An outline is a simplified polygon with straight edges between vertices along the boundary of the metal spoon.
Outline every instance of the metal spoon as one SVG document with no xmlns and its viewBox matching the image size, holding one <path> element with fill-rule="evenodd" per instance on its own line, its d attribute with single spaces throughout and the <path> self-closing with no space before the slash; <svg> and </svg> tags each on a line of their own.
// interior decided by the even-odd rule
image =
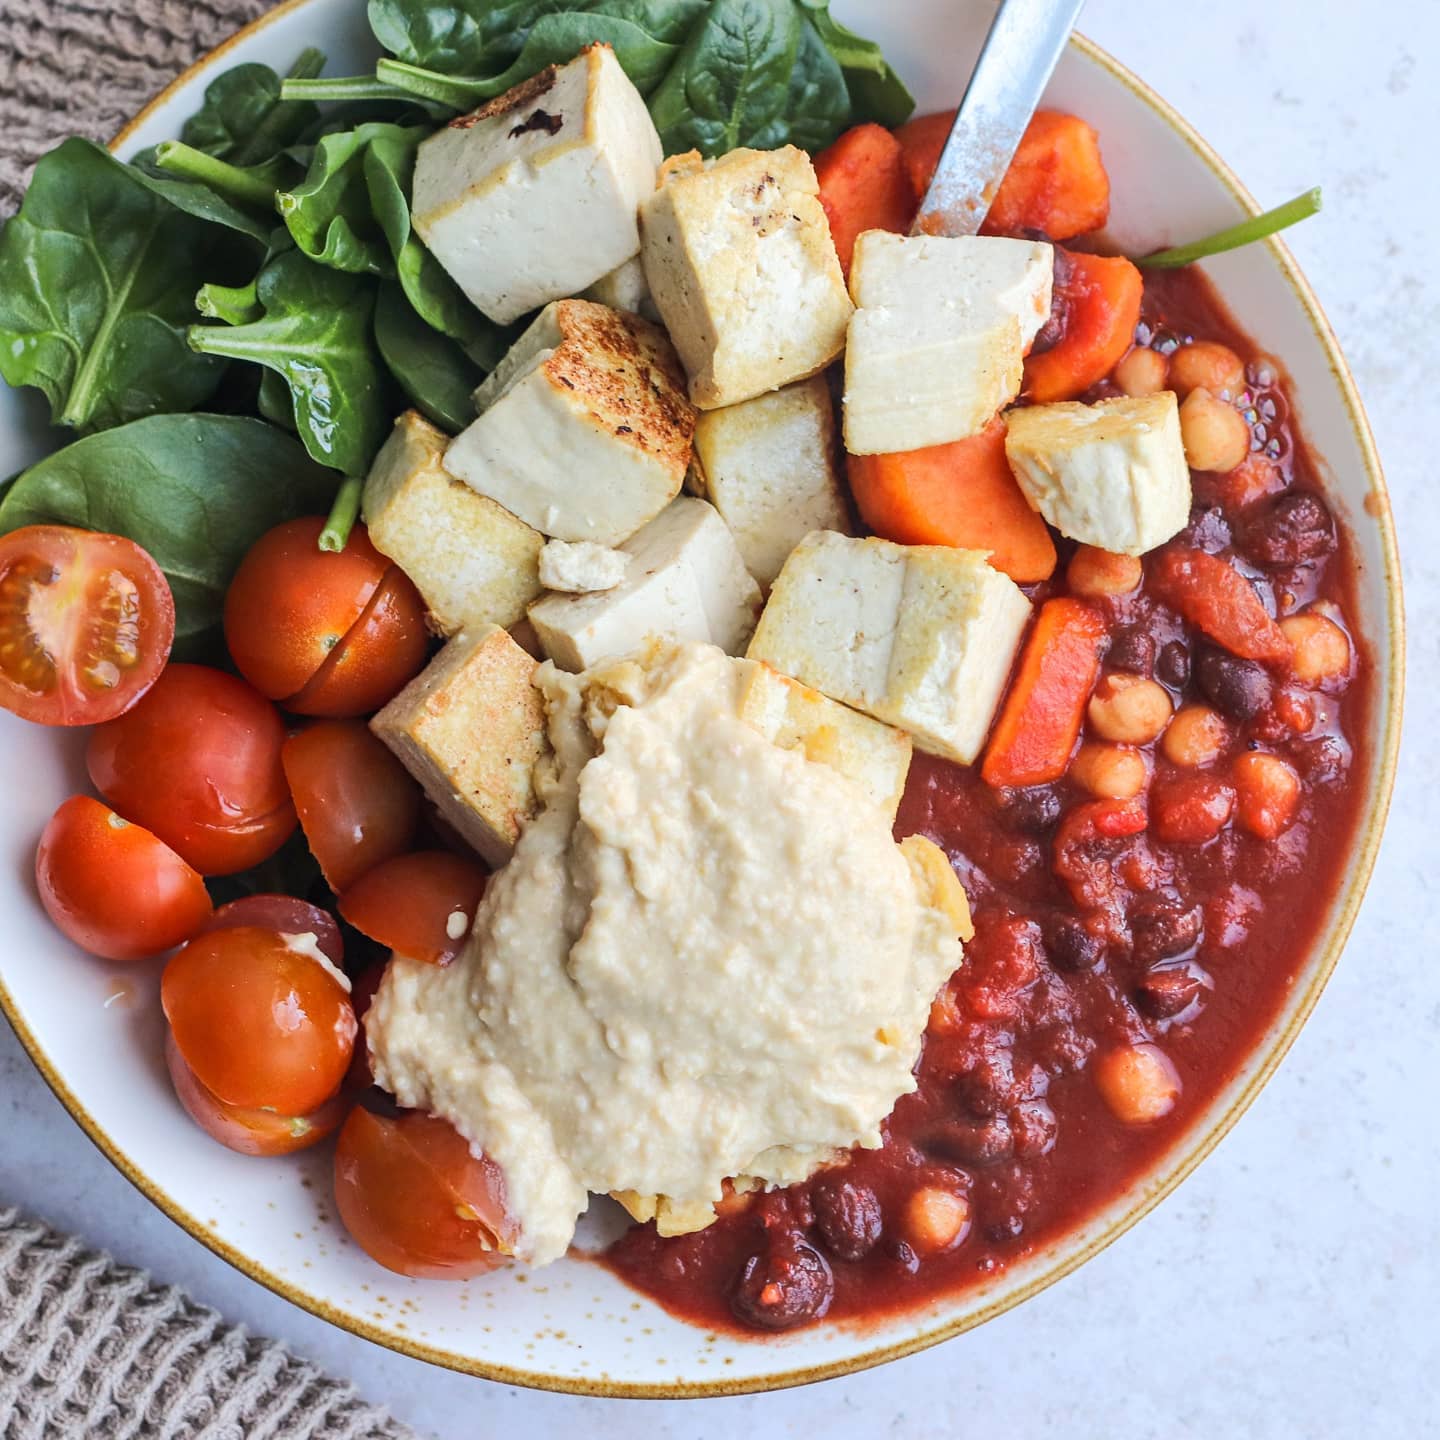
<svg viewBox="0 0 1440 1440">
<path fill-rule="evenodd" d="M 1074 27 L 1085 0 L 1002 0 L 967 88 L 938 167 L 911 233 L 956 236 L 977 233 Z"/>
</svg>

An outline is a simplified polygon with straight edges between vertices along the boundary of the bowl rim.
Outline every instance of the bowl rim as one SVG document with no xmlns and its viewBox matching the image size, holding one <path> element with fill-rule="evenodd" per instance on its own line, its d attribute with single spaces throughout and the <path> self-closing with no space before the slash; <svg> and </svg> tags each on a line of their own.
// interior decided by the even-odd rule
<svg viewBox="0 0 1440 1440">
<path fill-rule="evenodd" d="M 1388 702 L 1379 726 L 1378 783 L 1365 810 L 1351 872 L 1325 947 L 1286 1026 L 1268 1040 L 1246 1085 L 1206 1130 L 1170 1152 L 1163 1172 L 1087 1243 L 1060 1256 L 1021 1287 L 965 1316 L 942 1320 L 916 1335 L 838 1360 L 727 1381 L 630 1382 L 533 1372 L 488 1362 L 394 1333 L 306 1292 L 217 1236 L 134 1164 L 90 1114 L 53 1065 L 0 976 L 0 1006 L 42 1078 L 95 1146 L 144 1196 L 214 1254 L 273 1293 L 337 1327 L 394 1352 L 480 1378 L 536 1390 L 604 1398 L 691 1399 L 783 1390 L 868 1370 L 938 1345 L 1009 1311 L 1069 1275 L 1127 1232 L 1189 1177 L 1227 1135 L 1273 1075 L 1317 1005 L 1349 939 L 1376 863 L 1396 780 L 1403 718 L 1406 636 L 1401 567 L 1391 501 L 1373 432 L 1346 356 L 1318 298 L 1283 239 L 1273 235 L 1264 242 L 1311 325 L 1341 393 L 1371 491 L 1366 508 L 1380 529 L 1391 646 L 1387 680 Z M 1120 82 L 1180 137 L 1247 213 L 1257 216 L 1262 208 L 1220 155 L 1174 107 L 1099 45 L 1077 32 L 1070 42 L 1080 54 Z M 115 153 L 165 104 L 201 79 L 242 44 L 278 20 L 305 8 L 313 0 L 283 0 L 197 59 L 134 115 L 108 144 Z"/>
</svg>

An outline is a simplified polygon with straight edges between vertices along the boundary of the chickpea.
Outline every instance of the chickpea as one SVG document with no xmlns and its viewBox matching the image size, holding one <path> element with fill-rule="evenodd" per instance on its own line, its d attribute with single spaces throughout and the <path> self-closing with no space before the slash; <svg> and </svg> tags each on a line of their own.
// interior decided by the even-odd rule
<svg viewBox="0 0 1440 1440">
<path fill-rule="evenodd" d="M 1276 755 L 1258 751 L 1242 755 L 1234 765 L 1234 779 L 1237 795 L 1237 816 L 1240 824 L 1259 838 L 1273 841 L 1293 823 L 1302 787 L 1298 774 L 1290 764 Z"/>
<path fill-rule="evenodd" d="M 1231 406 L 1203 387 L 1194 389 L 1181 405 L 1179 415 L 1184 448 L 1190 468 L 1201 472 L 1227 473 L 1238 467 L 1250 452 L 1251 432 L 1243 417 Z"/>
<path fill-rule="evenodd" d="M 1076 594 L 1088 598 L 1100 598 L 1130 594 L 1139 588 L 1143 578 L 1143 566 L 1139 557 L 1125 555 L 1082 544 L 1072 557 L 1067 570 L 1068 587 Z"/>
<path fill-rule="evenodd" d="M 932 1184 L 917 1188 L 907 1200 L 902 1217 L 901 1228 L 908 1243 L 921 1255 L 935 1255 L 951 1249 L 967 1236 L 971 1225 L 971 1207 L 968 1198 L 955 1190 Z"/>
<path fill-rule="evenodd" d="M 1170 360 L 1170 387 L 1182 398 L 1198 388 L 1204 388 L 1213 395 L 1229 399 L 1237 398 L 1245 387 L 1245 367 L 1239 356 L 1227 346 L 1215 342 L 1197 341 L 1180 348 Z"/>
<path fill-rule="evenodd" d="M 1111 378 L 1124 395 L 1132 398 L 1153 395 L 1165 389 L 1169 367 L 1167 358 L 1154 349 L 1134 346 L 1115 367 Z"/>
<path fill-rule="evenodd" d="M 1165 733 L 1162 744 L 1163 754 L 1175 765 L 1188 768 L 1197 768 L 1214 762 L 1226 748 L 1230 740 L 1229 728 L 1220 714 L 1206 705 L 1192 704 L 1184 707 L 1176 714 Z"/>
<path fill-rule="evenodd" d="M 1276 693 L 1270 710 L 1277 723 L 1295 734 L 1307 734 L 1313 729 L 1316 719 L 1314 699 L 1302 691 L 1285 689 Z"/>
<path fill-rule="evenodd" d="M 1071 764 L 1069 773 L 1076 783 L 1096 798 L 1125 800 L 1134 798 L 1144 790 L 1148 777 L 1146 761 L 1140 752 L 1128 746 L 1086 742 L 1078 751 Z"/>
<path fill-rule="evenodd" d="M 1182 1083 L 1175 1067 L 1164 1051 L 1154 1044 L 1142 1043 L 1122 1046 L 1099 1055 L 1093 1066 L 1095 1080 L 1103 1100 L 1116 1118 L 1129 1125 L 1146 1124 L 1162 1118 L 1174 1108 L 1182 1091 Z"/>
<path fill-rule="evenodd" d="M 1159 683 L 1141 676 L 1113 671 L 1101 680 L 1089 702 L 1088 715 L 1090 726 L 1101 739 L 1118 744 L 1143 745 L 1155 740 L 1166 728 L 1172 717 L 1172 704 L 1169 694 Z"/>
<path fill-rule="evenodd" d="M 1302 685 L 1320 686 L 1332 681 L 1348 678 L 1351 666 L 1351 648 L 1349 638 L 1341 627 L 1323 614 L 1310 611 L 1286 617 L 1280 623 L 1280 628 L 1292 645 L 1291 674 Z"/>
</svg>

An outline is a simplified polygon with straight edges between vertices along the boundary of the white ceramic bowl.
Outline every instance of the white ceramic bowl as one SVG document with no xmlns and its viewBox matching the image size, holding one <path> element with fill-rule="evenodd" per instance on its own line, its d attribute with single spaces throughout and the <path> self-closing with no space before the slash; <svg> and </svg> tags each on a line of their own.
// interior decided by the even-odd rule
<svg viewBox="0 0 1440 1440">
<path fill-rule="evenodd" d="M 1388 501 L 1368 426 L 1341 353 L 1318 304 L 1283 245 L 1272 241 L 1211 262 L 1208 270 L 1244 327 L 1287 368 L 1301 425 L 1322 461 L 1329 496 L 1351 524 L 1362 566 L 1359 627 L 1368 638 L 1377 674 L 1377 705 L 1366 771 L 1354 779 L 1367 799 L 1346 889 L 1329 898 L 1325 928 L 1281 1015 L 1233 1080 L 1147 1177 L 1078 1230 L 983 1286 L 870 1328 L 819 1327 L 780 1341 L 746 1342 L 681 1325 L 594 1265 L 574 1258 L 533 1276 L 510 1270 L 462 1286 L 406 1281 L 379 1270 L 348 1241 L 331 1214 L 328 1152 L 284 1161 L 244 1159 L 205 1140 L 175 1104 L 161 1055 L 158 967 L 109 967 L 63 943 L 36 903 L 31 876 L 35 839 L 58 801 L 85 786 L 81 735 L 57 735 L 0 713 L 0 780 L 11 817 L 0 834 L 0 921 L 4 938 L 0 1002 L 48 1082 L 98 1145 L 153 1201 L 218 1254 L 292 1301 L 384 1346 L 514 1384 L 601 1394 L 683 1396 L 782 1387 L 878 1364 L 971 1328 L 1048 1285 L 1102 1248 L 1150 1209 L 1204 1157 L 1257 1093 L 1299 1031 L 1337 959 L 1372 869 L 1392 785 L 1400 722 L 1403 636 L 1399 570 Z M 1047 101 L 1081 114 L 1099 129 L 1114 188 L 1114 240 L 1137 251 L 1210 232 L 1257 208 L 1235 178 L 1178 115 L 1096 47 L 1077 39 L 1061 62 Z M 244 59 L 283 68 L 308 44 L 329 52 L 331 73 L 357 73 L 375 58 L 361 0 L 291 0 L 194 67 L 145 111 L 117 142 L 122 155 L 176 134 L 215 74 Z M 989 9 L 936 0 L 879 6 L 836 0 L 836 14 L 880 40 L 927 110 L 956 103 Z M 53 443 L 34 396 L 0 391 L 0 476 L 11 473 Z"/>
</svg>

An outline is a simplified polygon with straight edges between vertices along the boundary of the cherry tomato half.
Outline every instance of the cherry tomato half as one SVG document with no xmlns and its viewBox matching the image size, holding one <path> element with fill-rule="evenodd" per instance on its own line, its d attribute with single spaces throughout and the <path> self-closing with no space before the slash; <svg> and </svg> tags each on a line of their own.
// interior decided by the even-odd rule
<svg viewBox="0 0 1440 1440">
<path fill-rule="evenodd" d="M 165 1057 L 176 1095 L 191 1118 L 218 1142 L 232 1150 L 248 1155 L 269 1156 L 289 1154 L 312 1146 L 332 1134 L 345 1118 L 348 1101 L 338 1094 L 307 1115 L 282 1115 L 272 1110 L 229 1106 L 205 1087 L 185 1061 L 171 1032 L 166 1032 Z"/>
<path fill-rule="evenodd" d="M 421 813 L 421 791 L 389 749 L 360 721 L 324 721 L 302 730 L 285 741 L 282 753 L 283 767 L 306 838 L 328 884 L 339 893 L 376 865 L 405 851 L 413 841 Z"/>
<path fill-rule="evenodd" d="M 62 726 L 95 724 L 122 714 L 152 687 L 169 656 L 175 633 L 174 602 L 165 575 L 146 552 L 126 538 L 59 526 L 23 526 L 0 539 L 0 704 L 29 721 Z"/>
<path fill-rule="evenodd" d="M 306 1115 L 337 1093 L 349 1067 L 357 1026 L 347 989 L 322 959 L 306 951 L 297 938 L 254 927 L 214 931 L 197 936 L 168 962 L 162 980 L 161 1001 L 182 1056 L 203 1085 L 226 1104 L 243 1108 L 269 1108 L 286 1115 Z"/>
<path fill-rule="evenodd" d="M 299 713 L 343 718 L 369 713 L 386 703 L 423 666 L 427 645 L 423 602 L 408 577 L 373 547 L 363 526 L 356 524 L 343 552 L 322 552 L 317 544 L 325 519 L 311 516 L 282 524 L 259 539 L 243 560 L 227 593 L 224 621 L 227 643 L 237 667 L 261 693 Z"/>
<path fill-rule="evenodd" d="M 452 961 L 467 937 L 489 877 L 480 864 L 444 851 L 405 854 L 376 866 L 340 895 L 339 906 L 342 916 L 361 933 L 392 950 L 415 960 L 442 965 Z"/>
<path fill-rule="evenodd" d="M 475 1156 L 459 1133 L 444 1120 L 415 1110 L 392 1118 L 379 1117 L 357 1105 L 341 1130 L 335 1157 L 335 1190 L 338 1213 L 355 1241 L 379 1264 L 397 1273 L 418 1278 L 463 1280 L 494 1268 L 513 1250 L 518 1231 L 506 1210 L 503 1177 L 490 1159 Z"/>
<path fill-rule="evenodd" d="M 95 954 L 111 960 L 136 960 L 171 949 L 197 933 L 210 917 L 213 907 L 201 876 L 152 832 L 128 822 L 88 795 L 65 800 L 45 828 L 36 854 L 36 879 L 40 897 L 53 922 L 70 939 Z"/>
<path fill-rule="evenodd" d="M 352 1004 L 360 1026 L 346 1083 L 347 1088 L 356 1091 L 364 1090 L 376 1084 L 369 1053 L 365 1021 L 372 1002 L 384 978 L 388 965 L 386 961 L 371 965 L 355 980 L 352 992 Z"/>
<path fill-rule="evenodd" d="M 235 928 L 257 928 L 271 930 L 283 935 L 313 935 L 322 954 L 338 967 L 343 964 L 344 954 L 343 938 L 338 924 L 329 912 L 293 896 L 278 894 L 256 894 L 232 901 L 218 908 L 202 933 Z"/>
<path fill-rule="evenodd" d="M 276 852 L 296 827 L 296 817 L 280 762 L 286 729 L 276 708 L 244 681 L 214 668 L 172 663 L 149 692 L 129 713 L 94 730 L 87 749 L 87 765 L 93 784 L 117 811 L 152 830 L 196 868 L 206 875 L 232 874 L 259 864 Z"/>
</svg>

